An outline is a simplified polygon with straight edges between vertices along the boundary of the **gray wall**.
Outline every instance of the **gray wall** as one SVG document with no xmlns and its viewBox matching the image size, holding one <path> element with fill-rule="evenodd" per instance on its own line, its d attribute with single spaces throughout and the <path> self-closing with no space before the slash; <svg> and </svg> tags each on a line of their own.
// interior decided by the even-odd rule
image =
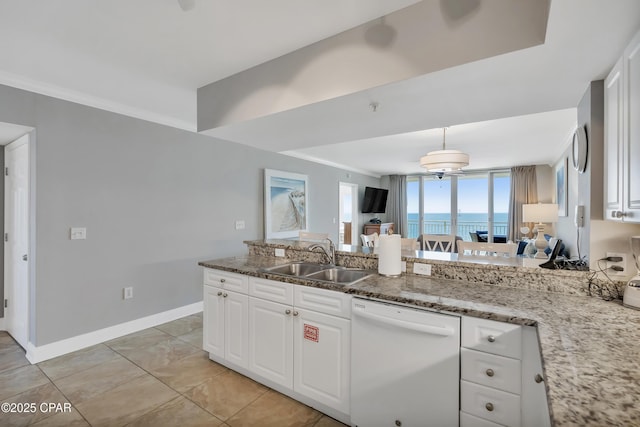
<svg viewBox="0 0 640 427">
<path fill-rule="evenodd" d="M 328 231 L 337 239 L 338 198 L 340 181 L 379 187 L 378 179 L 345 171 L 172 128 L 11 88 L 0 86 L 0 121 L 28 125 L 37 128 L 36 159 L 36 242 L 35 328 L 30 340 L 38 346 L 182 306 L 202 300 L 202 277 L 197 261 L 246 253 L 243 240 L 263 238 L 263 169 L 268 168 L 306 174 L 309 178 L 310 230 Z M 69 227 L 87 227 L 87 240 L 69 240 Z M 134 286 L 134 299 L 125 301 L 121 298 L 124 286 Z M 246 221 L 246 230 L 234 230 L 234 220 Z"/>
</svg>

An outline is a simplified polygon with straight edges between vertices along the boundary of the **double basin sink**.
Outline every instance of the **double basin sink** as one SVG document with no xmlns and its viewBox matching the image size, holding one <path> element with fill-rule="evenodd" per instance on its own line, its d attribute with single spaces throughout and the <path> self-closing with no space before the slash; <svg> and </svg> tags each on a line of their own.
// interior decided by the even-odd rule
<svg viewBox="0 0 640 427">
<path fill-rule="evenodd" d="M 302 278 L 326 282 L 343 285 L 349 285 L 372 275 L 376 273 L 369 270 L 355 269 L 332 265 L 327 265 L 303 262 L 293 262 L 290 263 L 262 269 L 263 272 L 285 276 Z"/>
</svg>

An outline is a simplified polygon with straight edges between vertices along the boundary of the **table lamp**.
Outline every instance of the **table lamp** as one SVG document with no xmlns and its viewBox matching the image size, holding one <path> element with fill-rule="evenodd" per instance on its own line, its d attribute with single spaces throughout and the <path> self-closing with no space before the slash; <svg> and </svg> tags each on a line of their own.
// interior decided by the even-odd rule
<svg viewBox="0 0 640 427">
<path fill-rule="evenodd" d="M 548 257 L 544 252 L 548 244 L 544 236 L 544 223 L 555 223 L 558 219 L 558 204 L 540 204 L 526 204 L 522 205 L 523 209 L 523 222 L 531 222 L 536 223 L 536 227 L 538 232 L 535 242 L 535 247 L 537 248 L 537 252 L 534 258 L 545 259 Z"/>
</svg>

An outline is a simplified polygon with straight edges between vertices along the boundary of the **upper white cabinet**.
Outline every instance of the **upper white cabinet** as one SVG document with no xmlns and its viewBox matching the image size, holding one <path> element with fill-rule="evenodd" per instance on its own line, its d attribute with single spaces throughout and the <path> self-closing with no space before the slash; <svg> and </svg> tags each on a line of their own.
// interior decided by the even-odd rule
<svg viewBox="0 0 640 427">
<path fill-rule="evenodd" d="M 640 223 L 640 31 L 631 41 L 605 81 L 605 112 L 604 187 L 604 214 L 606 219 L 627 222 Z"/>
</svg>

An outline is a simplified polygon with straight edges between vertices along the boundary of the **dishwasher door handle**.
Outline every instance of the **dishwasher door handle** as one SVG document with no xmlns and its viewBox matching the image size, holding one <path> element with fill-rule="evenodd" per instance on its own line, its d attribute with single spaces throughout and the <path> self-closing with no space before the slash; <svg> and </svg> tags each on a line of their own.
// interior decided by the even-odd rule
<svg viewBox="0 0 640 427">
<path fill-rule="evenodd" d="M 419 324 L 420 323 L 414 323 L 378 315 L 358 310 L 353 310 L 352 313 L 357 316 L 379 322 L 418 332 L 441 336 L 452 336 L 455 332 L 454 328 Z"/>
</svg>

